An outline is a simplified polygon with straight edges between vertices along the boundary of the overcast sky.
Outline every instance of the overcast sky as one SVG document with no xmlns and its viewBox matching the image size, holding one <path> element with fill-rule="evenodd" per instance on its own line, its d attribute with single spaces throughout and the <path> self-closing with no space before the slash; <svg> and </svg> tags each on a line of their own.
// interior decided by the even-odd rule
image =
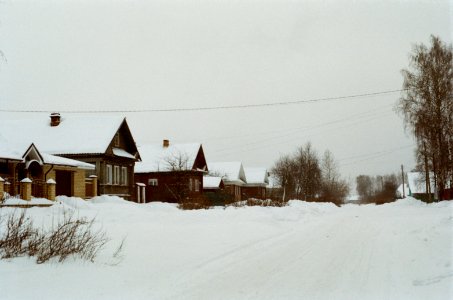
<svg viewBox="0 0 453 300">
<path fill-rule="evenodd" d="M 283 102 L 352 95 L 401 89 L 402 85 L 401 69 L 408 66 L 408 55 L 414 43 L 428 43 L 430 34 L 438 35 L 443 40 L 451 44 L 453 7 L 450 1 L 188 1 L 7 1 L 0 2 L 0 47 L 7 61 L 0 64 L 0 109 L 61 111 L 82 110 L 130 110 L 204 107 Z M 397 171 L 402 163 L 409 169 L 414 166 L 412 139 L 404 130 L 402 119 L 392 110 L 400 93 L 379 96 L 361 97 L 342 100 L 256 108 L 182 112 L 157 112 L 125 113 L 137 143 L 142 144 L 170 139 L 171 143 L 182 142 L 199 142 L 203 144 L 208 161 L 240 160 L 247 166 L 271 166 L 278 157 L 310 141 L 320 154 L 329 148 L 338 160 L 344 176 L 353 180 L 358 174 L 381 174 Z M 0 113 L 1 118 L 29 117 L 34 114 Z"/>
</svg>

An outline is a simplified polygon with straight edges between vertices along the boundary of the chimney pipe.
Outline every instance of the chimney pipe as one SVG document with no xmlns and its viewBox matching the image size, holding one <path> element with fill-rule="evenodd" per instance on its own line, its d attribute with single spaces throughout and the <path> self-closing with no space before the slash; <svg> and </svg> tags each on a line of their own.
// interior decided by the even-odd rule
<svg viewBox="0 0 453 300">
<path fill-rule="evenodd" d="M 51 113 L 50 116 L 51 121 L 50 124 L 53 127 L 58 126 L 60 123 L 60 113 Z"/>
<path fill-rule="evenodd" d="M 163 141 L 163 146 L 164 148 L 168 148 L 170 143 L 169 140 L 165 139 Z"/>
</svg>

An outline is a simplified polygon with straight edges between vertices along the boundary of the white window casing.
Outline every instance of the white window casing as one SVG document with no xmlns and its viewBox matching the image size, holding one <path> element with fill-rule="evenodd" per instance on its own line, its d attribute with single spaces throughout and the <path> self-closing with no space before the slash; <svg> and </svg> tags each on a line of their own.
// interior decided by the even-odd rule
<svg viewBox="0 0 453 300">
<path fill-rule="evenodd" d="M 115 185 L 119 185 L 120 181 L 120 167 L 118 166 L 114 166 L 114 170 L 113 183 Z"/>
<path fill-rule="evenodd" d="M 112 184 L 113 180 L 112 179 L 113 175 L 112 177 L 112 165 L 108 164 L 106 165 L 105 174 L 105 183 L 108 184 Z"/>
<path fill-rule="evenodd" d="M 121 185 L 128 185 L 128 176 L 127 167 L 123 167 L 125 166 L 121 167 Z"/>
</svg>

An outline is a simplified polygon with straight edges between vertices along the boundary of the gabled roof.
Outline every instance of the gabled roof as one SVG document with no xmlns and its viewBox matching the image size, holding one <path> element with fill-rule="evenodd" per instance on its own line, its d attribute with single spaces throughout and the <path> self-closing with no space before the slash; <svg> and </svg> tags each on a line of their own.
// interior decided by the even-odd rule
<svg viewBox="0 0 453 300">
<path fill-rule="evenodd" d="M 421 172 L 408 172 L 407 175 L 408 180 L 408 184 L 411 194 L 425 194 L 426 192 L 425 173 Z M 435 193 L 434 175 L 433 172 L 429 172 L 431 193 Z"/>
<path fill-rule="evenodd" d="M 21 152 L 14 148 L 10 146 L 7 140 L 0 134 L 0 159 L 5 159 L 18 161 L 22 161 L 22 156 L 25 149 Z"/>
<path fill-rule="evenodd" d="M 13 142 L 20 148 L 25 148 L 32 143 L 36 145 L 40 151 L 50 154 L 87 154 L 104 153 L 110 144 L 114 136 L 125 120 L 123 117 L 101 116 L 89 116 L 69 115 L 70 114 L 61 116 L 61 123 L 57 126 L 51 127 L 49 117 L 32 118 L 0 121 L 0 132 L 9 142 Z"/>
<path fill-rule="evenodd" d="M 4 137 L 0 136 L 0 159 L 8 159 L 25 162 L 28 156 L 36 159 L 41 164 L 48 164 L 66 166 L 71 166 L 80 168 L 85 169 L 94 170 L 95 166 L 91 164 L 71 159 L 60 157 L 45 153 L 39 151 L 33 143 L 29 145 L 24 149 L 19 148 L 19 146 L 9 146 L 15 144 L 10 144 Z"/>
<path fill-rule="evenodd" d="M 164 172 L 179 170 L 193 170 L 196 159 L 199 152 L 202 151 L 202 145 L 199 143 L 190 143 L 188 144 L 176 144 L 165 147 L 161 144 L 149 144 L 138 147 L 142 161 L 135 164 L 135 173 Z"/>
<path fill-rule="evenodd" d="M 269 184 L 268 173 L 266 168 L 255 168 L 245 167 L 244 170 L 247 181 L 247 184 L 254 185 L 267 185 Z"/>
<path fill-rule="evenodd" d="M 222 181 L 222 179 L 221 177 L 211 176 L 203 176 L 203 189 L 219 189 L 221 185 Z"/>
<path fill-rule="evenodd" d="M 95 169 L 95 165 L 72 159 L 62 157 L 49 154 L 45 153 L 40 153 L 43 158 L 45 164 L 59 165 L 64 166 L 70 166 L 80 168 L 80 169 L 93 170 Z"/>
<path fill-rule="evenodd" d="M 247 182 L 245 173 L 241 162 L 209 162 L 208 165 L 211 174 L 213 174 L 216 176 L 221 176 L 225 182 L 230 182 L 243 183 Z"/>
</svg>

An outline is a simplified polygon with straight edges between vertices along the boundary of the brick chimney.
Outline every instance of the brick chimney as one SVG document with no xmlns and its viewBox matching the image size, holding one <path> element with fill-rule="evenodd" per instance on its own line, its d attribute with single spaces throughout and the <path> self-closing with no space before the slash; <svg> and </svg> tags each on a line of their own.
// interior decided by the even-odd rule
<svg viewBox="0 0 453 300">
<path fill-rule="evenodd" d="M 164 148 L 168 148 L 170 144 L 169 140 L 165 139 L 163 141 L 163 146 Z"/>
<path fill-rule="evenodd" d="M 50 120 L 50 125 L 53 127 L 58 126 L 60 123 L 60 113 L 51 113 L 50 116 L 51 122 Z"/>
</svg>

